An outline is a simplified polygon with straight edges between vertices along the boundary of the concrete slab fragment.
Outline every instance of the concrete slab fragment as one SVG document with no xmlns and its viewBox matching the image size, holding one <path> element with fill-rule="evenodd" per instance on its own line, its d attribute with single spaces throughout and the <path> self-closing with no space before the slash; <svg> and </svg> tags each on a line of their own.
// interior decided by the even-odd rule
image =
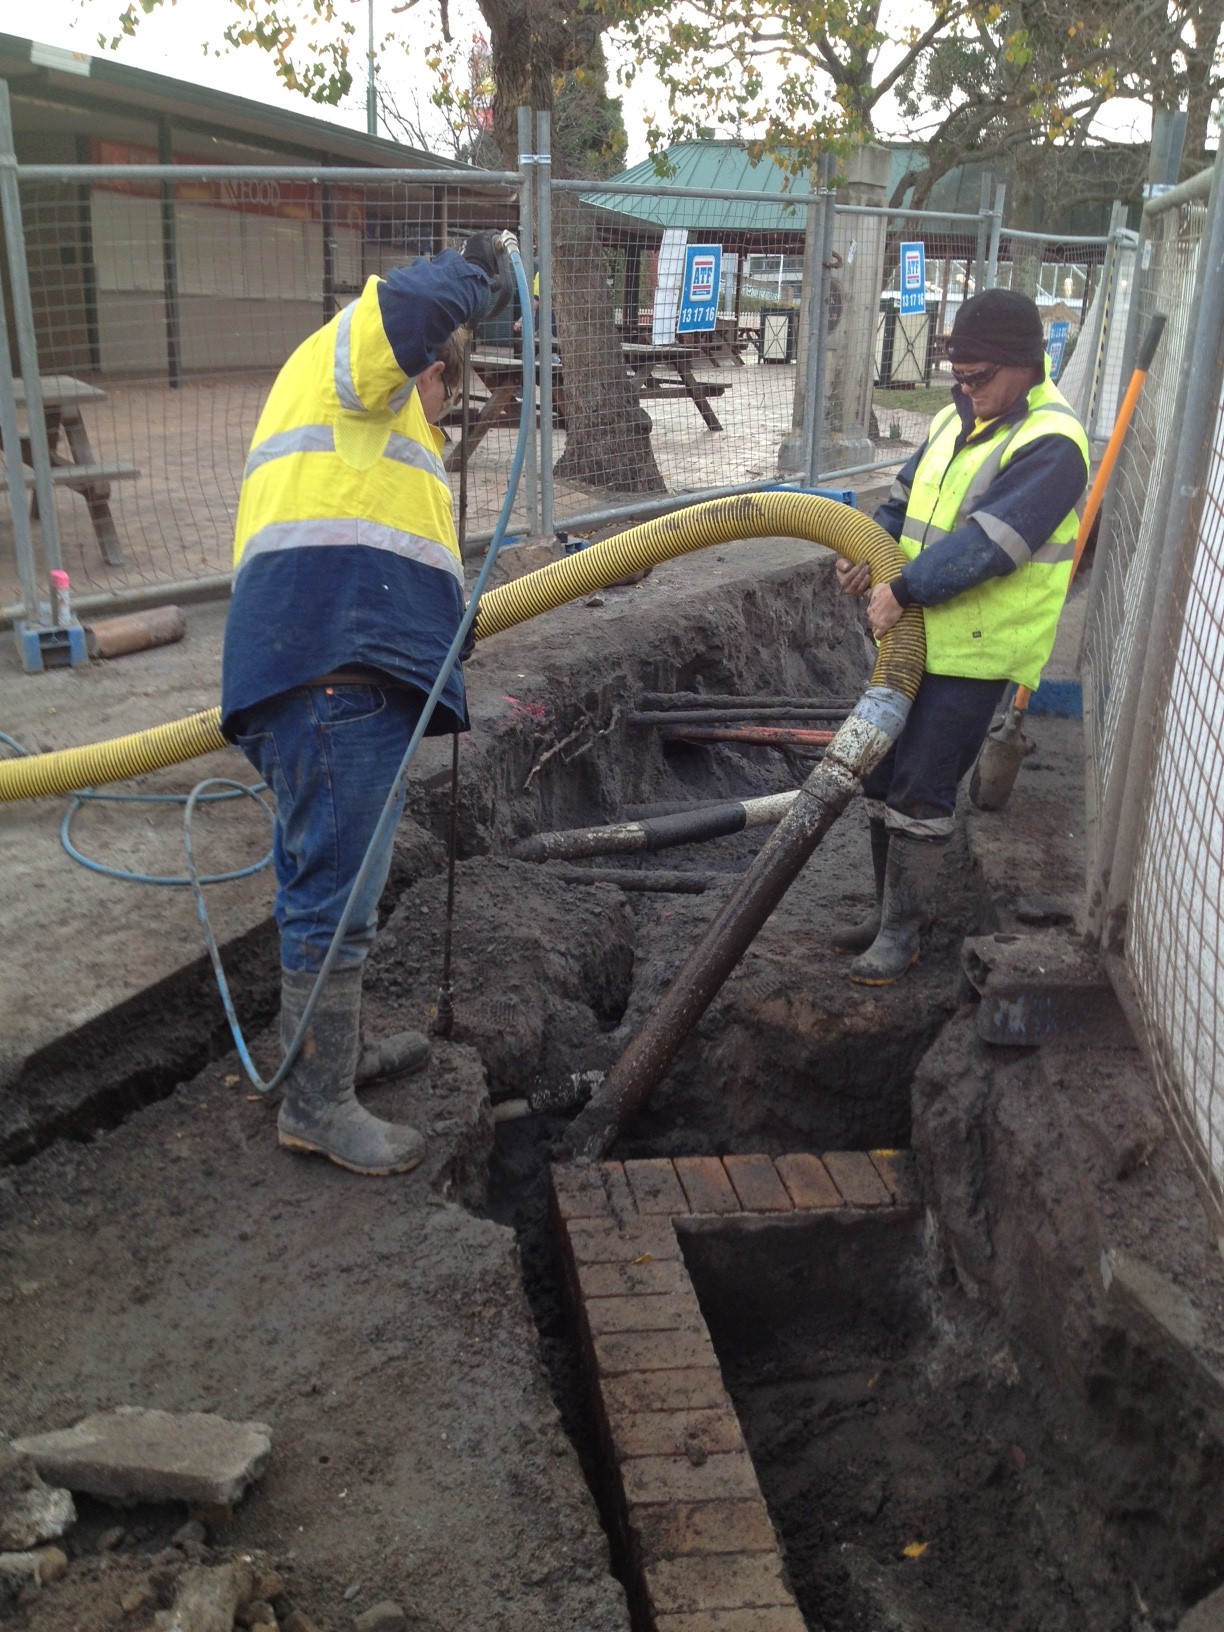
<svg viewBox="0 0 1224 1632">
<path fill-rule="evenodd" d="M 223 1506 L 233 1505 L 264 1469 L 271 1447 L 271 1430 L 259 1422 L 236 1423 L 208 1413 L 177 1414 L 121 1406 L 114 1411 L 89 1417 L 72 1428 L 15 1440 L 13 1448 L 31 1458 L 44 1480 L 121 1504 L 149 1501 L 177 1501 Z"/>
</svg>

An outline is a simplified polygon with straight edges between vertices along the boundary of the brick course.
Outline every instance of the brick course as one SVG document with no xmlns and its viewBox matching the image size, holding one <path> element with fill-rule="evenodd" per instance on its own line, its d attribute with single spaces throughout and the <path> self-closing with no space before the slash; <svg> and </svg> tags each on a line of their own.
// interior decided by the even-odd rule
<svg viewBox="0 0 1224 1632">
<path fill-rule="evenodd" d="M 552 1170 L 554 1205 L 582 1304 L 587 1350 L 600 1395 L 602 1430 L 619 1472 L 626 1534 L 656 1632 L 806 1632 L 788 1585 L 773 1528 L 681 1251 L 673 1221 L 689 1217 L 716 1218 L 814 1216 L 836 1210 L 844 1214 L 916 1204 L 917 1191 L 908 1151 L 807 1153 L 642 1160 Z"/>
</svg>

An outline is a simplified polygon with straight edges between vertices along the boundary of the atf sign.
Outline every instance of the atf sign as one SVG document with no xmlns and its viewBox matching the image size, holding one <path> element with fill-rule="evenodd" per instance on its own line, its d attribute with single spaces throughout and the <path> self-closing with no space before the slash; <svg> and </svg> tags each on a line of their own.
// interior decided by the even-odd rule
<svg viewBox="0 0 1224 1632">
<path fill-rule="evenodd" d="M 721 281 L 721 246 L 687 245 L 686 249 L 680 307 L 676 327 L 677 333 L 711 331 L 715 328 Z"/>
<path fill-rule="evenodd" d="M 902 242 L 900 249 L 900 314 L 920 314 L 926 311 L 925 297 L 926 275 L 924 242 Z"/>
<path fill-rule="evenodd" d="M 1050 357 L 1052 378 L 1057 381 L 1062 365 L 1069 335 L 1069 321 L 1059 320 L 1050 324 L 1046 345 L 1046 349 Z"/>
</svg>

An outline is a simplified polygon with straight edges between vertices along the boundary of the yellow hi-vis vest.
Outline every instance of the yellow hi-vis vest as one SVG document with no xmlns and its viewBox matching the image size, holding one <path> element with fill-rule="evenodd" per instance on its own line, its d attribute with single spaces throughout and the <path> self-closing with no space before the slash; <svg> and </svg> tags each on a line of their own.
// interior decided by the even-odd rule
<svg viewBox="0 0 1224 1632">
<path fill-rule="evenodd" d="M 924 608 L 928 672 L 969 678 L 1008 679 L 1035 690 L 1054 643 L 1059 616 L 1069 586 L 1079 517 L 1074 509 L 1060 522 L 1051 537 L 1006 576 L 990 578 L 941 605 Z M 1010 554 L 1024 553 L 1023 540 L 999 538 L 1000 525 L 985 511 L 975 515 L 992 481 L 1022 448 L 1038 438 L 1053 434 L 1069 437 L 1081 451 L 1087 472 L 1090 462 L 1087 437 L 1074 412 L 1049 379 L 1048 361 L 1045 379 L 1028 393 L 1029 412 L 1023 419 L 974 436 L 958 452 L 954 451 L 962 420 L 954 403 L 932 419 L 927 448 L 916 469 L 899 544 L 908 561 L 973 518 Z"/>
<path fill-rule="evenodd" d="M 452 498 L 441 456 L 445 438 L 426 419 L 413 383 L 397 364 L 381 322 L 376 277 L 370 277 L 360 297 L 300 345 L 282 367 L 258 423 L 245 468 L 236 526 L 234 561 L 236 571 L 259 553 L 334 544 L 372 546 L 451 573 L 462 587 L 463 572 L 452 512 Z"/>
</svg>

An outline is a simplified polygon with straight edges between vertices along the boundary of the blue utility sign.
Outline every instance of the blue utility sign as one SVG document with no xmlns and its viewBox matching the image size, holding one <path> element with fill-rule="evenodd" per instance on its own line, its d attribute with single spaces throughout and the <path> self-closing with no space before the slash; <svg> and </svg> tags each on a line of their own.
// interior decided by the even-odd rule
<svg viewBox="0 0 1224 1632">
<path fill-rule="evenodd" d="M 676 327 L 677 333 L 711 331 L 715 329 L 721 281 L 721 245 L 687 245 L 686 250 L 680 306 Z"/>
<path fill-rule="evenodd" d="M 900 303 L 900 314 L 920 314 L 926 311 L 925 291 L 926 285 L 925 246 L 923 242 L 902 242 L 900 249 L 901 294 Z"/>
<path fill-rule="evenodd" d="M 1069 333 L 1069 322 L 1065 320 L 1051 322 L 1046 346 L 1051 362 L 1051 376 L 1055 381 L 1059 377 Z"/>
</svg>

